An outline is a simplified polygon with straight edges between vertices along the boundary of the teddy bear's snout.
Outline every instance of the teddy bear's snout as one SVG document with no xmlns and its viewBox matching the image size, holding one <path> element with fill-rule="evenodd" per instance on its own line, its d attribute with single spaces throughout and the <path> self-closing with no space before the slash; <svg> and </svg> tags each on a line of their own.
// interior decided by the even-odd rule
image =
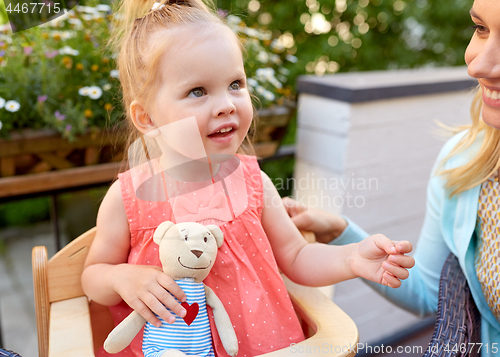
<svg viewBox="0 0 500 357">
<path fill-rule="evenodd" d="M 203 253 L 203 251 L 197 250 L 191 250 L 191 251 L 198 259 Z"/>
</svg>

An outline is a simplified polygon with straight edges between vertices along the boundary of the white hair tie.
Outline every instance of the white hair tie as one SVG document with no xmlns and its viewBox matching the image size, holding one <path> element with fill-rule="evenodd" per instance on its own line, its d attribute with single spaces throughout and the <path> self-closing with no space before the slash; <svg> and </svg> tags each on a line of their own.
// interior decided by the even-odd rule
<svg viewBox="0 0 500 357">
<path fill-rule="evenodd" d="M 166 5 L 157 2 L 155 3 L 154 3 L 151 9 L 151 11 L 152 11 L 163 8 Z"/>
</svg>

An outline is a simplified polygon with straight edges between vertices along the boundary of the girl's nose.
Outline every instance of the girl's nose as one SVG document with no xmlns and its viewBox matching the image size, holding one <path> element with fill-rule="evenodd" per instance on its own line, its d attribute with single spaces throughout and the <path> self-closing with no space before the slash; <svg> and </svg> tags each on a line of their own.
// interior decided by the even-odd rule
<svg viewBox="0 0 500 357">
<path fill-rule="evenodd" d="M 492 38 L 488 39 L 478 51 L 468 66 L 468 72 L 470 76 L 477 78 L 500 79 L 500 42 L 497 37 L 496 41 Z"/>
<path fill-rule="evenodd" d="M 226 115 L 234 114 L 236 110 L 236 107 L 233 102 L 226 93 L 225 95 L 221 96 L 214 106 L 214 117 L 218 117 Z"/>
</svg>

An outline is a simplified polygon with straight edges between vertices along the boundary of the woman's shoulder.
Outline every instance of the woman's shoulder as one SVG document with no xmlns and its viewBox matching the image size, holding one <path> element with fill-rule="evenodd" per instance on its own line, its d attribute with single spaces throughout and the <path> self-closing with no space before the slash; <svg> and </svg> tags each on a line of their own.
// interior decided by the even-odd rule
<svg viewBox="0 0 500 357">
<path fill-rule="evenodd" d="M 446 168 L 450 168 L 455 167 L 462 165 L 466 163 L 476 155 L 480 148 L 484 138 L 484 132 L 479 132 L 474 138 L 469 138 L 470 134 L 470 130 L 466 129 L 456 134 L 449 139 L 442 147 L 438 156 L 437 162 L 441 162 L 447 157 L 449 158 L 445 163 Z M 452 157 L 448 157 L 457 146 L 462 144 L 465 141 L 470 139 L 474 141 L 469 144 L 471 145 L 466 145 L 464 149 L 458 152 L 454 155 Z"/>
</svg>

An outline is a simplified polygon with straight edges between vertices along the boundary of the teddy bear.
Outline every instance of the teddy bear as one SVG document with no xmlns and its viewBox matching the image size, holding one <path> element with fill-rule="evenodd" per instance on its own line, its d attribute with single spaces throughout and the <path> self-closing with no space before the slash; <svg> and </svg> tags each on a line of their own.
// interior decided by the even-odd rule
<svg viewBox="0 0 500 357">
<path fill-rule="evenodd" d="M 119 324 L 114 329 L 108 336 L 104 344 L 104 349 L 109 353 L 118 353 L 129 345 L 145 324 L 143 339 L 143 352 L 146 357 L 152 356 L 172 357 L 194 355 L 201 357 L 214 355 L 206 304 L 212 307 L 216 327 L 226 352 L 231 356 L 236 356 L 238 352 L 238 343 L 234 329 L 229 317 L 221 301 L 211 289 L 202 282 L 208 275 L 215 261 L 218 249 L 223 245 L 223 234 L 219 227 L 212 225 L 204 226 L 198 223 L 188 222 L 175 224 L 169 221 L 165 221 L 158 226 L 153 235 L 154 242 L 159 245 L 159 255 L 163 270 L 170 277 L 183 289 L 187 297 L 187 301 L 182 304 L 188 314 L 183 318 L 176 316 L 176 321 L 171 325 L 163 321 L 161 327 L 156 327 L 145 320 L 141 315 L 134 311 Z"/>
</svg>

